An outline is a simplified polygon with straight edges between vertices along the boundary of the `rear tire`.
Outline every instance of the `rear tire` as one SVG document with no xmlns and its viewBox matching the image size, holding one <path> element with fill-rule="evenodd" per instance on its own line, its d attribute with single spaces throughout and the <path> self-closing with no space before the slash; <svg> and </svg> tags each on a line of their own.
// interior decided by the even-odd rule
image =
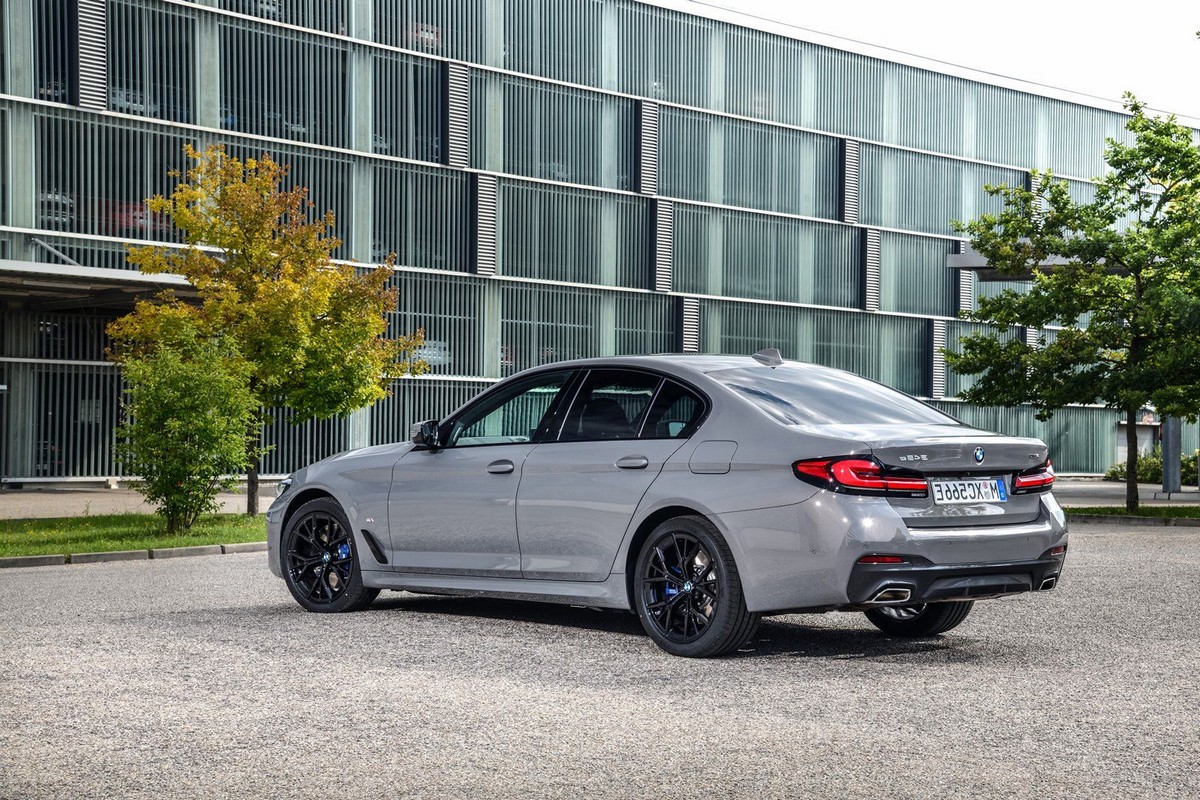
<svg viewBox="0 0 1200 800">
<path fill-rule="evenodd" d="M 634 572 L 634 606 L 643 627 L 657 645 L 670 654 L 685 657 L 714 657 L 733 651 L 750 639 L 762 615 L 747 611 L 739 575 L 730 548 L 713 525 L 703 517 L 685 516 L 667 520 L 654 529 L 641 548 Z"/>
<path fill-rule="evenodd" d="M 882 606 L 864 612 L 868 620 L 885 633 L 893 636 L 908 637 L 926 637 L 941 634 L 959 625 L 969 614 L 973 606 L 973 601 L 965 601 L 903 606 Z"/>
<path fill-rule="evenodd" d="M 294 598 L 302 607 L 311 612 L 328 613 L 356 611 L 364 608 L 374 600 L 380 590 L 364 586 L 357 556 L 357 544 L 341 506 L 330 497 L 316 499 L 302 505 L 290 519 L 282 537 L 282 569 L 286 583 Z"/>
</svg>

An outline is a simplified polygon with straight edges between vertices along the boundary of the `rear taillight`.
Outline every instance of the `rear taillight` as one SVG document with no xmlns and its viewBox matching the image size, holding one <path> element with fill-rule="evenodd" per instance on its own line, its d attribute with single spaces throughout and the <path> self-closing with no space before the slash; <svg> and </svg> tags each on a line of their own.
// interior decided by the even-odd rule
<svg viewBox="0 0 1200 800">
<path fill-rule="evenodd" d="M 1053 485 L 1055 477 L 1051 462 L 1048 458 L 1045 463 L 1015 475 L 1013 482 L 1013 494 L 1021 494 L 1048 491 Z"/>
<path fill-rule="evenodd" d="M 881 464 L 873 459 L 858 457 L 806 459 L 792 464 L 796 477 L 811 484 L 830 491 L 854 494 L 923 497 L 927 495 L 928 489 L 927 481 L 918 475 L 886 470 Z"/>
</svg>

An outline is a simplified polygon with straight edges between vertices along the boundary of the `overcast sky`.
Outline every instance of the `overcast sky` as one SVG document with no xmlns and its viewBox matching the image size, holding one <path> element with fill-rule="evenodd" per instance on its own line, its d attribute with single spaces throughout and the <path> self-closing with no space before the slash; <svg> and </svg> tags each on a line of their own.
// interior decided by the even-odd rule
<svg viewBox="0 0 1200 800">
<path fill-rule="evenodd" d="M 1107 4 L 1056 0 L 1007 0 L 1003 3 L 926 0 L 915 2 L 881 2 L 877 0 L 705 0 L 705 4 L 716 5 L 825 33 L 989 72 L 1119 101 L 1124 91 L 1131 91 L 1153 108 L 1200 119 L 1200 41 L 1195 37 L 1200 25 L 1200 1 L 1164 0 Z"/>
</svg>

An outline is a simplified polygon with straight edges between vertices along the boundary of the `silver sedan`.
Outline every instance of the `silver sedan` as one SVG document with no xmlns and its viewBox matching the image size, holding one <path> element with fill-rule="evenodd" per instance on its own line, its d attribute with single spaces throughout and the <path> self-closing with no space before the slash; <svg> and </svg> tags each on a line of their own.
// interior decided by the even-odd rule
<svg viewBox="0 0 1200 800">
<path fill-rule="evenodd" d="M 844 371 L 780 359 L 774 350 L 750 357 L 666 355 L 578 360 L 536 368 L 501 381 L 444 419 L 415 424 L 411 441 L 349 451 L 313 464 L 290 477 L 267 515 L 270 568 L 310 612 L 363 609 L 383 589 L 561 602 L 634 611 L 651 639 L 672 655 L 711 656 L 732 652 L 748 641 L 763 614 L 860 610 L 888 635 L 931 637 L 962 623 L 975 600 L 1053 588 L 1061 575 L 1068 543 L 1064 515 L 1050 492 L 1054 475 L 1044 442 L 978 430 L 899 392 Z"/>
</svg>

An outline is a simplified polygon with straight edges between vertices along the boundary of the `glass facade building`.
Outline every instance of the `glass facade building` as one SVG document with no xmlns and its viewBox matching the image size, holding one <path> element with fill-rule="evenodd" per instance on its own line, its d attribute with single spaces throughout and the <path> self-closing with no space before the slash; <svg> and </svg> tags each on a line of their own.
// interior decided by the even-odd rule
<svg viewBox="0 0 1200 800">
<path fill-rule="evenodd" d="M 961 245 L 950 224 L 996 207 L 983 183 L 1025 184 L 1031 169 L 1052 169 L 1084 196 L 1101 170 L 1104 137 L 1127 138 L 1120 112 L 845 50 L 730 14 L 689 14 L 682 3 L 602 0 L 8 0 L 1 13 L 0 114 L 0 474 L 9 482 L 120 477 L 113 445 L 122 383 L 105 357 L 104 325 L 170 279 L 141 277 L 125 261 L 125 242 L 174 243 L 174 231 L 144 210 L 144 198 L 170 191 L 186 145 L 221 143 L 240 157 L 269 152 L 337 218 L 338 258 L 373 264 L 396 252 L 394 334 L 424 327 L 431 375 L 395 382 L 391 398 L 349 418 L 294 426 L 286 409 L 273 410 L 264 473 L 281 474 L 348 447 L 404 439 L 411 421 L 443 415 L 498 378 L 528 367 L 570 357 L 665 351 L 746 353 L 777 346 L 786 356 L 849 369 L 928 400 L 971 423 L 1046 439 L 1062 472 L 1100 472 L 1116 459 L 1116 413 L 1101 408 L 1070 408 L 1043 424 L 1027 409 L 977 409 L 953 399 L 966 380 L 948 371 L 939 351 L 971 327 L 956 316 L 992 287 L 945 266 Z M 1197 446 L 1196 426 L 1185 426 L 1184 448 Z M 1013 336 L 1054 335 L 1014 329 Z"/>
</svg>

